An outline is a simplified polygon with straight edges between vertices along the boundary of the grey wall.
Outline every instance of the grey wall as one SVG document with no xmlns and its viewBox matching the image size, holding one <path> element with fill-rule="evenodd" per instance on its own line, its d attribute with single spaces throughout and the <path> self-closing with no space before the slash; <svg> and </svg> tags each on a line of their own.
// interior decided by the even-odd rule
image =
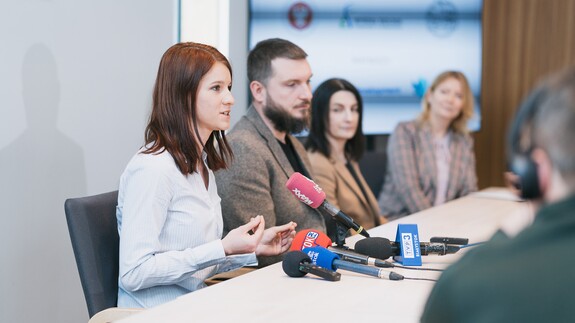
<svg viewBox="0 0 575 323">
<path fill-rule="evenodd" d="M 160 56 L 175 41 L 176 1 L 48 0 L 1 0 L 0 5 L 0 230 L 1 261 L 0 272 L 0 322 L 86 322 L 88 317 L 64 217 L 63 204 L 66 198 L 100 193 L 117 189 L 119 176 L 129 159 L 142 143 L 143 131 L 150 106 L 151 92 Z"/>
</svg>

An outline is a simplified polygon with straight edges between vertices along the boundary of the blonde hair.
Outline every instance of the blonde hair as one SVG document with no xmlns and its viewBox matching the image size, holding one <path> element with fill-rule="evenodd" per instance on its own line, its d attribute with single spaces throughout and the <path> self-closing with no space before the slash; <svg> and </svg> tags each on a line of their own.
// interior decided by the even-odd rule
<svg viewBox="0 0 575 323">
<path fill-rule="evenodd" d="M 451 122 L 450 127 L 453 131 L 463 134 L 467 134 L 469 132 L 467 125 L 468 120 L 473 116 L 474 110 L 474 103 L 473 94 L 466 78 L 464 74 L 458 71 L 445 71 L 436 77 L 424 96 L 421 102 L 422 110 L 421 114 L 420 114 L 417 119 L 420 125 L 428 121 L 430 116 L 430 104 L 427 99 L 427 95 L 434 91 L 442 83 L 448 79 L 452 78 L 458 80 L 463 90 L 463 106 L 460 114 Z"/>
</svg>

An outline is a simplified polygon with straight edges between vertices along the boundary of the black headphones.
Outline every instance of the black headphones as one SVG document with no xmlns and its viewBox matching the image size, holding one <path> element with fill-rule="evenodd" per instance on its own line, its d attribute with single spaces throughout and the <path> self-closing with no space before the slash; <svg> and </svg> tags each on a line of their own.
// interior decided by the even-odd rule
<svg viewBox="0 0 575 323">
<path fill-rule="evenodd" d="M 521 197 L 525 199 L 536 199 L 542 197 L 537 172 L 537 164 L 532 160 L 531 155 L 534 148 L 533 145 L 534 138 L 533 133 L 533 129 L 527 129 L 529 132 L 529 147 L 521 147 L 521 139 L 527 127 L 532 127 L 533 122 L 539 108 L 547 97 L 547 90 L 543 87 L 539 87 L 526 98 L 521 105 L 511 126 L 508 139 L 510 171 L 519 177 L 517 187 L 520 191 Z"/>
</svg>

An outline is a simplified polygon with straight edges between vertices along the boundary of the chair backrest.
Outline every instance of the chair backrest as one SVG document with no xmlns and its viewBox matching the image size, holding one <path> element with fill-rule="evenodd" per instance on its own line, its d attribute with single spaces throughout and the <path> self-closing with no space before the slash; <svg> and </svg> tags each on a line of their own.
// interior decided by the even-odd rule
<svg viewBox="0 0 575 323">
<path fill-rule="evenodd" d="M 359 166 L 362 173 L 368 185 L 372 191 L 376 198 L 378 198 L 383 185 L 385 179 L 385 175 L 387 159 L 387 155 L 385 151 L 366 151 L 359 162 Z"/>
<path fill-rule="evenodd" d="M 93 196 L 67 199 L 65 203 L 65 212 L 72 245 L 90 318 L 103 309 L 117 306 L 119 259 L 119 238 L 117 229 L 116 210 L 118 191 L 114 191 Z"/>
</svg>

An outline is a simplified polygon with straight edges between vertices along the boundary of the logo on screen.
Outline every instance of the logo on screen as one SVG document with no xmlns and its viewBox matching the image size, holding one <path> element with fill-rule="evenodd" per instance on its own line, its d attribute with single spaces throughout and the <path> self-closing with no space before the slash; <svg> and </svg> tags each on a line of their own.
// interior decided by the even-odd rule
<svg viewBox="0 0 575 323">
<path fill-rule="evenodd" d="M 427 25 L 429 30 L 435 35 L 439 37 L 445 37 L 451 34 L 455 29 L 457 24 L 458 18 L 458 13 L 456 8 L 454 4 L 448 1 L 444 0 L 440 0 L 433 3 L 428 10 L 426 15 Z"/>
<path fill-rule="evenodd" d="M 295 28 L 301 30 L 306 28 L 312 23 L 313 13 L 310 6 L 303 2 L 297 2 L 290 7 L 288 13 L 288 18 L 291 25 Z"/>
<path fill-rule="evenodd" d="M 427 87 L 427 81 L 423 78 L 419 78 L 416 82 L 412 82 L 412 86 L 416 95 L 421 99 L 424 97 Z"/>
</svg>

